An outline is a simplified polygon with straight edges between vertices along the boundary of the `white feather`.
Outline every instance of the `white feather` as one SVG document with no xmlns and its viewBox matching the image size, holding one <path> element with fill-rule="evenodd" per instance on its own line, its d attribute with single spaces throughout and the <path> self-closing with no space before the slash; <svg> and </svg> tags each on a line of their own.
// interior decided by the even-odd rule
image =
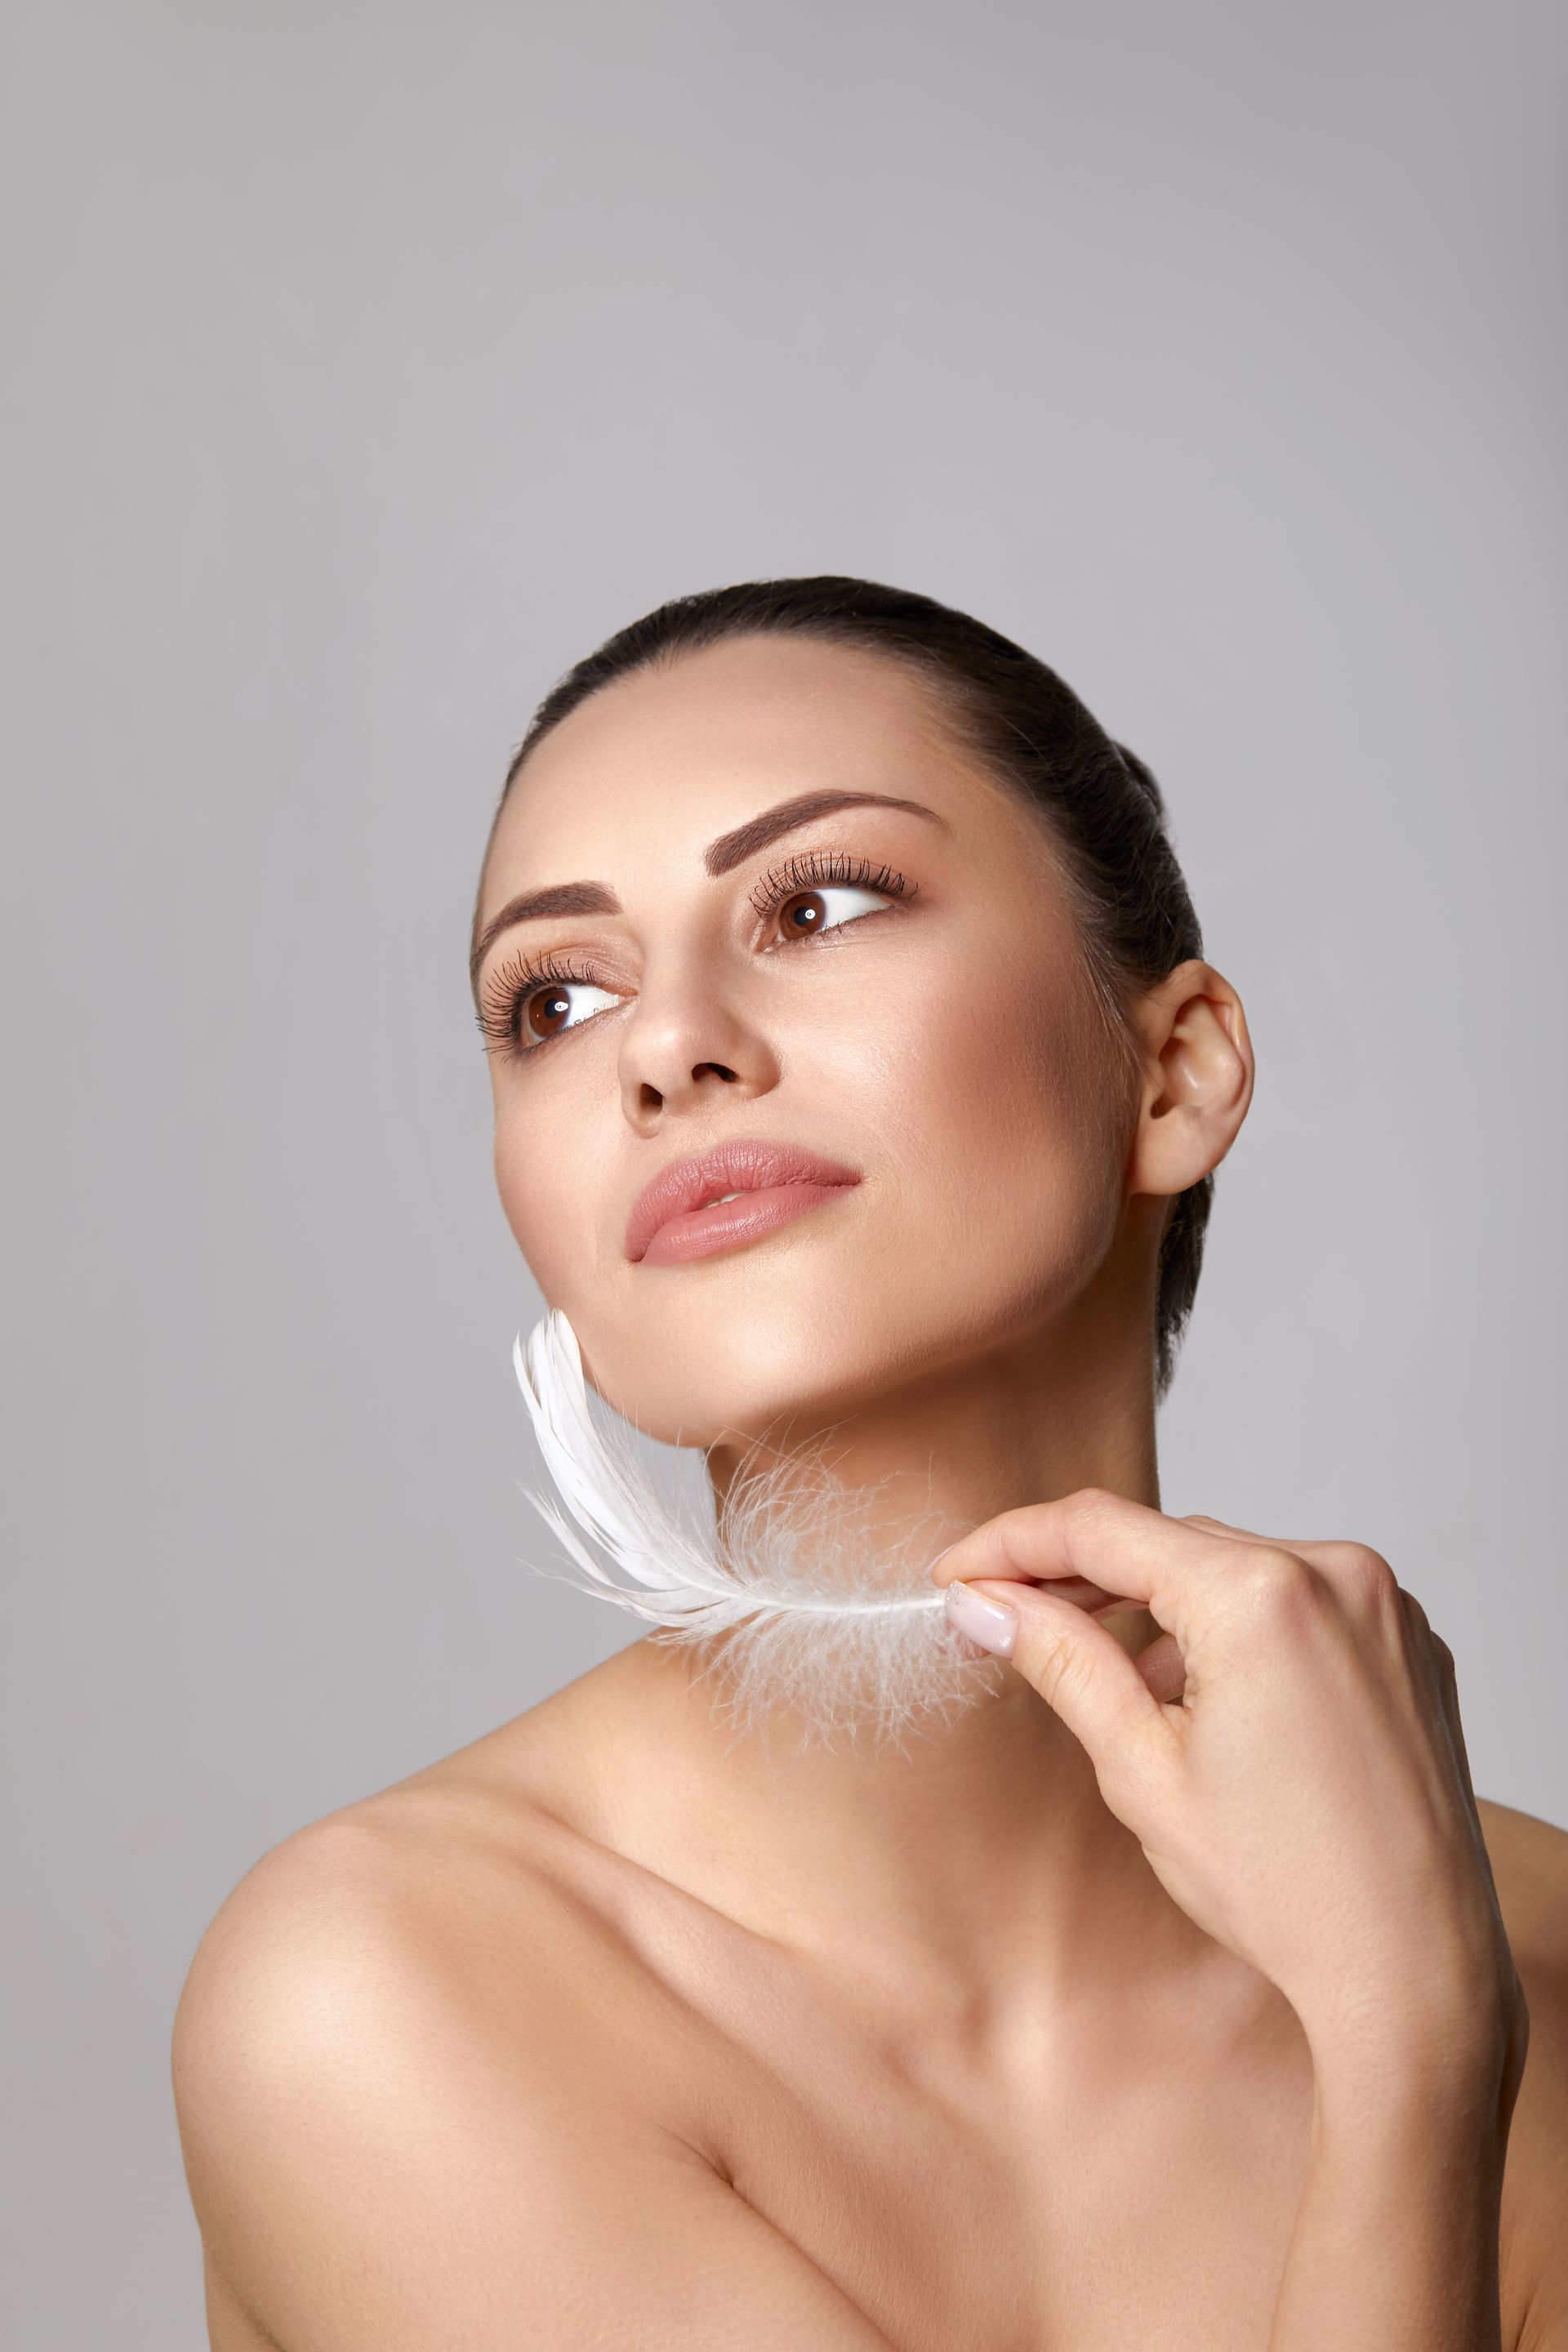
<svg viewBox="0 0 1568 2352">
<path fill-rule="evenodd" d="M 552 1309 L 513 1349 L 513 1362 L 541 1452 L 567 1514 L 544 1494 L 524 1489 L 579 1570 L 563 1580 L 634 1613 L 658 1629 L 654 1638 L 709 1649 L 731 1685 L 731 1713 L 742 1730 L 784 1709 L 826 1743 L 866 1724 L 878 1738 L 897 1737 L 921 1716 L 942 1715 L 997 1687 L 996 1662 L 973 1652 L 952 1628 L 928 1573 L 931 1560 L 965 1528 L 929 1509 L 891 1526 L 875 1506 L 879 1488 L 850 1489 L 810 1449 L 735 1479 L 716 1524 L 700 1526 L 667 1503 L 633 1447 L 611 1434 L 628 1426 L 606 1406 L 607 1429 L 595 1422 L 575 1335 L 563 1311 Z"/>
</svg>

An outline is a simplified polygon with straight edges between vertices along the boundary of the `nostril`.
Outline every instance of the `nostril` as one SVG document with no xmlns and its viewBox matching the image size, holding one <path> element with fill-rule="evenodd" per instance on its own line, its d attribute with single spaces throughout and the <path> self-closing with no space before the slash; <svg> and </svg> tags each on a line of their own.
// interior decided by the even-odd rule
<svg viewBox="0 0 1568 2352">
<path fill-rule="evenodd" d="M 693 1076 L 699 1079 L 706 1071 L 712 1071 L 724 1082 L 734 1082 L 738 1075 L 734 1070 L 715 1062 L 706 1062 L 694 1066 Z"/>
</svg>

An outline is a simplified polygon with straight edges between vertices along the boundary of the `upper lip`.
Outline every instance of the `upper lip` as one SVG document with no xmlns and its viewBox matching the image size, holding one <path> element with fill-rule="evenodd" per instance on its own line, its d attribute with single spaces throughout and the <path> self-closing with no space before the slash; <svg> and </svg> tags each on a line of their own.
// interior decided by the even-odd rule
<svg viewBox="0 0 1568 2352">
<path fill-rule="evenodd" d="M 723 1194 L 795 1183 L 850 1186 L 860 1181 L 859 1172 L 799 1146 L 779 1141 L 740 1138 L 668 1164 L 639 1192 L 630 1210 L 624 1247 L 628 1261 L 639 1262 L 657 1231 L 671 1218 L 709 1203 Z"/>
</svg>

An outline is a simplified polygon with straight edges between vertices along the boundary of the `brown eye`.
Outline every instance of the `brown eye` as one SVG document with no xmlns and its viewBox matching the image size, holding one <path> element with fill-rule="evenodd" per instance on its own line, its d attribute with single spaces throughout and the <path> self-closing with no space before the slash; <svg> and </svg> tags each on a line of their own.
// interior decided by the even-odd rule
<svg viewBox="0 0 1568 2352">
<path fill-rule="evenodd" d="M 861 887 L 845 886 L 797 891 L 779 904 L 776 919 L 784 940 L 805 939 L 841 929 L 867 915 L 882 910 L 894 902 L 888 896 Z"/>
<path fill-rule="evenodd" d="M 565 1026 L 572 1007 L 568 992 L 558 984 L 536 992 L 528 999 L 524 1011 L 525 1028 L 532 1037 L 542 1040 L 556 1034 Z"/>
<path fill-rule="evenodd" d="M 584 1025 L 602 1011 L 614 1008 L 621 1000 L 613 993 L 587 981 L 572 981 L 539 984 L 516 1002 L 517 1046 L 525 1055 L 570 1029 Z"/>
<path fill-rule="evenodd" d="M 823 893 L 814 890 L 797 894 L 785 902 L 780 913 L 781 928 L 788 934 L 805 936 L 825 928 L 827 919 L 827 906 Z"/>
</svg>

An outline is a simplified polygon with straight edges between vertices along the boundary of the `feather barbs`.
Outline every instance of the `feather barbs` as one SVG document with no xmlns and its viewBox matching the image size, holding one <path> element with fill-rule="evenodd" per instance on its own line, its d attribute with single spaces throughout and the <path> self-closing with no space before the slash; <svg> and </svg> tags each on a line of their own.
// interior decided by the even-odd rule
<svg viewBox="0 0 1568 2352">
<path fill-rule="evenodd" d="M 791 1456 L 736 1484 L 713 1525 L 703 1528 L 664 1498 L 633 1447 L 612 1433 L 629 1426 L 605 1404 L 611 1428 L 595 1423 L 577 1339 L 563 1310 L 551 1308 L 513 1348 L 514 1369 L 546 1469 L 561 1500 L 523 1489 L 562 1543 L 575 1571 L 563 1580 L 643 1619 L 662 1640 L 715 1646 L 732 1689 L 732 1710 L 742 1729 L 784 1707 L 825 1740 L 868 1722 L 880 1738 L 899 1731 L 932 1709 L 944 1713 L 997 1686 L 990 1664 L 962 1649 L 926 1574 L 934 1557 L 963 1529 L 930 1512 L 891 1525 L 875 1510 L 875 1492 L 850 1488 L 811 1454 Z"/>
</svg>

